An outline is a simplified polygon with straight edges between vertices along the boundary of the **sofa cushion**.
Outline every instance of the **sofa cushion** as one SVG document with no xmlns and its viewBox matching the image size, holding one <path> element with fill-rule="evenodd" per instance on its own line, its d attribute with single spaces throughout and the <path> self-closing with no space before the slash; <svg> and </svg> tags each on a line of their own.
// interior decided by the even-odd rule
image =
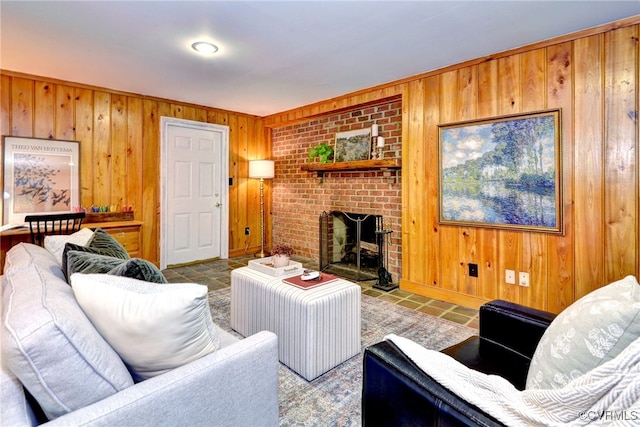
<svg viewBox="0 0 640 427">
<path fill-rule="evenodd" d="M 60 266 L 62 266 L 62 259 L 63 253 L 66 243 L 71 243 L 83 246 L 87 245 L 92 238 L 94 233 L 91 229 L 84 228 L 70 235 L 46 235 L 44 241 L 44 246 L 49 252 L 53 254 Z"/>
<path fill-rule="evenodd" d="M 80 305 L 96 327 L 127 364 L 136 380 L 141 380 L 156 376 L 197 359 L 216 350 L 219 346 L 208 303 L 208 291 L 207 286 L 189 283 L 177 284 L 163 284 L 151 283 L 129 278 L 99 274 L 88 275 L 77 273 L 71 276 L 71 286 Z"/>
<path fill-rule="evenodd" d="M 166 279 L 160 270 L 152 263 L 143 259 L 138 258 L 134 258 L 123 262 L 122 262 L 117 266 L 108 271 L 107 274 L 137 279 L 148 282 L 159 283 L 167 283 Z"/>
<path fill-rule="evenodd" d="M 640 286 L 634 276 L 627 277 L 596 290 L 576 301 L 558 315 L 546 330 L 533 356 L 527 379 L 526 389 L 553 389 L 563 387 L 575 378 L 614 358 L 631 343 L 640 337 Z"/>
<path fill-rule="evenodd" d="M 2 358 L 8 369 L 14 374 L 37 401 L 49 419 L 55 418 L 103 399 L 132 385 L 133 381 L 124 364 L 120 358 L 93 326 L 78 304 L 54 257 L 42 247 L 29 244 L 21 244 L 11 249 L 8 254 L 16 261 L 6 270 L 3 279 L 2 306 L 3 310 L 2 339 Z"/>
<path fill-rule="evenodd" d="M 0 396 L 2 403 L 2 413 L 0 419 L 1 424 L 7 426 L 25 426 L 36 425 L 37 421 L 35 415 L 28 402 L 22 385 L 16 377 L 2 363 L 0 366 Z"/>
</svg>

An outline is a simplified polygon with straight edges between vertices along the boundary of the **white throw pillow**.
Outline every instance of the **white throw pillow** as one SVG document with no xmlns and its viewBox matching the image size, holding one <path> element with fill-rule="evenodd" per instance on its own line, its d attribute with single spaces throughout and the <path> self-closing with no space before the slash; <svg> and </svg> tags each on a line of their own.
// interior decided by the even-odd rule
<svg viewBox="0 0 640 427">
<path fill-rule="evenodd" d="M 66 243 L 71 243 L 84 246 L 90 241 L 93 236 L 93 231 L 88 228 L 84 228 L 70 235 L 46 235 L 44 241 L 44 248 L 48 250 L 53 255 L 60 266 L 62 266 L 62 259 L 63 253 Z"/>
<path fill-rule="evenodd" d="M 640 285 L 634 276 L 627 277 L 591 292 L 570 305 L 555 318 L 543 335 L 533 356 L 527 378 L 526 389 L 555 389 L 566 386 L 570 381 L 614 358 L 640 336 Z"/>
<path fill-rule="evenodd" d="M 130 278 L 100 274 L 86 274 L 76 273 L 71 276 L 71 285 L 79 304 L 98 330 L 128 366 L 135 380 L 143 380 L 166 372 L 200 358 L 218 349 L 219 345 L 218 338 L 211 317 L 208 301 L 208 290 L 206 286 L 192 283 L 172 284 L 158 284 Z"/>
</svg>

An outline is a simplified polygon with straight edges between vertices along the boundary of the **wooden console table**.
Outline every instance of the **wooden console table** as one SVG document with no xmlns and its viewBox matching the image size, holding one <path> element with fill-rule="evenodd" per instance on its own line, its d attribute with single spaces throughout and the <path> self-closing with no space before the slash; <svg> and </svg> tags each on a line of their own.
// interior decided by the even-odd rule
<svg viewBox="0 0 640 427">
<path fill-rule="evenodd" d="M 104 230 L 114 237 L 128 252 L 131 257 L 141 257 L 142 251 L 142 236 L 141 229 L 143 221 L 122 221 L 91 223 L 83 223 L 82 228 L 89 228 L 93 229 L 100 228 Z M 0 264 L 1 268 L 0 271 L 4 271 L 4 263 L 6 254 L 9 249 L 15 245 L 22 242 L 31 242 L 30 232 L 28 228 L 26 229 L 9 230 L 0 233 Z"/>
</svg>

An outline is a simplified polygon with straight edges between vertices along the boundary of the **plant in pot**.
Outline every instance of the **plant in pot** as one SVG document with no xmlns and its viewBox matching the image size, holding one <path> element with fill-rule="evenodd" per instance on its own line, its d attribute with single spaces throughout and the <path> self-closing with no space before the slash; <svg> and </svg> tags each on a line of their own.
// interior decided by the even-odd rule
<svg viewBox="0 0 640 427">
<path fill-rule="evenodd" d="M 313 161 L 315 158 L 319 158 L 321 164 L 327 163 L 331 160 L 333 160 L 333 156 L 334 152 L 332 147 L 326 143 L 320 143 L 315 146 L 310 148 L 308 157 L 309 161 Z"/>
<path fill-rule="evenodd" d="M 289 265 L 290 258 L 293 253 L 293 249 L 285 245 L 277 244 L 272 247 L 271 254 L 274 267 L 278 268 L 279 267 L 283 267 Z"/>
</svg>

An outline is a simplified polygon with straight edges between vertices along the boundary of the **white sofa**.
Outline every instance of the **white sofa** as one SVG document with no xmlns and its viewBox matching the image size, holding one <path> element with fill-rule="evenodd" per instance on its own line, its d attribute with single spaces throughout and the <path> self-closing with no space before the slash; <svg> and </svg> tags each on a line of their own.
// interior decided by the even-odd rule
<svg viewBox="0 0 640 427">
<path fill-rule="evenodd" d="M 2 370 L 0 374 L 0 425 L 36 425 L 43 422 L 49 425 L 125 425 L 148 426 L 167 425 L 274 426 L 278 424 L 278 360 L 277 337 L 272 333 L 264 331 L 240 340 L 216 327 L 222 348 L 163 374 L 135 383 L 128 374 L 126 366 L 96 330 L 79 305 L 54 256 L 39 246 L 23 243 L 12 248 L 7 255 L 2 285 Z M 42 410 L 32 405 L 36 399 Z M 43 411 L 49 420 L 42 420 Z"/>
</svg>

